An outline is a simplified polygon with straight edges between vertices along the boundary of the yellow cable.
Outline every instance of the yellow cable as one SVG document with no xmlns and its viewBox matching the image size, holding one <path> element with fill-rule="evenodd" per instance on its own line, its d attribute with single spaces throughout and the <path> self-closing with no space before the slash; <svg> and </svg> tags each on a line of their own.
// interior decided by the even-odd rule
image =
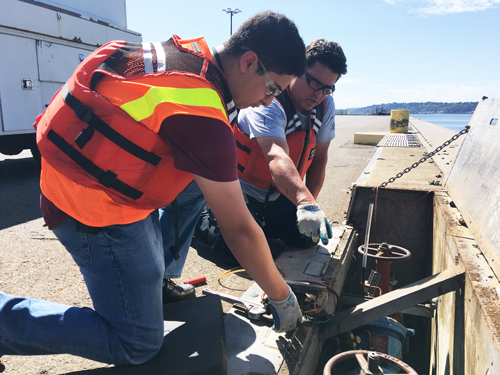
<svg viewBox="0 0 500 375">
<path fill-rule="evenodd" d="M 285 267 L 282 266 L 282 265 L 275 263 L 275 264 L 277 268 L 282 270 L 283 272 L 283 277 L 285 278 L 287 277 L 287 273 Z"/>
<path fill-rule="evenodd" d="M 323 292 L 316 298 L 312 297 L 311 295 L 307 294 L 306 295 L 313 300 L 314 300 L 314 308 L 309 310 L 304 311 L 303 309 L 302 313 L 305 314 L 313 314 L 317 315 L 318 314 L 325 308 L 328 301 L 328 294 L 327 292 Z M 325 295 L 325 300 L 323 306 L 320 308 L 317 307 L 318 300 L 319 300 L 322 295 Z"/>
<path fill-rule="evenodd" d="M 238 266 L 226 271 L 220 275 L 217 279 L 218 283 L 222 286 L 226 288 L 229 288 L 221 283 L 221 279 L 232 274 L 244 272 L 246 272 L 247 271 L 240 266 Z M 283 266 L 276 263 L 275 264 L 277 268 L 282 270 L 283 274 L 286 279 L 287 274 L 286 270 Z"/>
<path fill-rule="evenodd" d="M 238 266 L 226 271 L 217 278 L 218 283 L 222 286 L 226 288 L 229 288 L 221 283 L 221 279 L 232 274 L 243 272 L 245 272 L 245 269 L 244 269 L 239 266 Z"/>
</svg>

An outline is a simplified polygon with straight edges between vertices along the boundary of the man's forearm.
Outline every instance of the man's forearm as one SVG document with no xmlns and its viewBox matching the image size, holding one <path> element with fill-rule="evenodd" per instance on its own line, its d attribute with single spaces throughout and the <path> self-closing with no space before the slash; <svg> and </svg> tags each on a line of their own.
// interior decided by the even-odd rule
<svg viewBox="0 0 500 375">
<path fill-rule="evenodd" d="M 282 300 L 288 296 L 289 290 L 287 285 L 276 268 L 266 239 L 263 232 L 251 215 L 244 201 L 239 181 L 225 182 L 215 182 L 195 175 L 195 179 L 199 186 L 207 202 L 215 216 L 225 241 L 238 261 L 261 288 L 274 300 Z"/>
<path fill-rule="evenodd" d="M 277 300 L 282 300 L 288 296 L 289 291 L 287 285 L 280 274 L 276 267 L 273 259 L 266 239 L 262 230 L 254 220 L 243 231 L 237 232 L 225 232 L 222 226 L 220 229 L 226 243 L 238 261 L 246 271 L 267 294 L 271 298 Z"/>
<path fill-rule="evenodd" d="M 319 171 L 314 170 L 314 168 L 309 168 L 306 177 L 306 185 L 308 189 L 314 198 L 316 200 L 320 192 L 324 182 L 326 173 L 322 167 Z"/>
<path fill-rule="evenodd" d="M 326 168 L 328 160 L 328 151 L 330 142 L 323 143 L 317 144 L 316 153 L 308 170 L 306 176 L 306 185 L 309 190 L 315 199 L 317 199 L 323 185 L 325 179 L 326 173 Z"/>
<path fill-rule="evenodd" d="M 293 203 L 297 206 L 303 204 L 312 204 L 316 203 L 313 195 L 304 183 L 291 159 L 287 158 L 284 158 L 280 160 L 274 160 L 269 164 L 272 177 L 275 184 L 282 194 L 283 194 Z"/>
</svg>

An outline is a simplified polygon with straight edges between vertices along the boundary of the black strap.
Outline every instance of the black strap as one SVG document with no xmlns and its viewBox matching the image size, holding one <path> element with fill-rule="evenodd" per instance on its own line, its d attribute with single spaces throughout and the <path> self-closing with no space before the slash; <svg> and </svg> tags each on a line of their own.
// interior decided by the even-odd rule
<svg viewBox="0 0 500 375">
<path fill-rule="evenodd" d="M 239 149 L 248 154 L 250 154 L 251 150 L 250 148 L 241 144 L 240 142 L 236 141 L 236 144 Z"/>
<path fill-rule="evenodd" d="M 94 134 L 94 129 L 92 126 L 88 126 L 88 127 L 83 129 L 80 133 L 74 140 L 75 144 L 81 149 L 88 143 L 93 136 Z"/>
<path fill-rule="evenodd" d="M 240 142 L 236 141 L 237 148 L 238 148 L 244 152 L 248 154 L 250 154 L 251 150 L 250 148 L 241 144 Z M 242 173 L 244 172 L 245 168 L 244 166 L 239 163 L 238 164 L 238 170 Z"/>
<path fill-rule="evenodd" d="M 66 83 L 62 90 L 62 96 L 65 102 L 75 113 L 78 119 L 89 124 L 89 127 L 85 128 L 74 140 L 78 147 L 83 148 L 92 137 L 94 134 L 94 129 L 98 131 L 104 136 L 117 145 L 132 155 L 152 165 L 157 166 L 161 160 L 161 158 L 153 153 L 146 150 L 135 144 L 112 128 L 97 116 L 93 114 L 91 110 L 83 103 L 71 94 Z"/>
<path fill-rule="evenodd" d="M 212 54 L 214 57 L 218 66 L 222 73 L 223 71 L 224 73 L 222 62 L 219 54 L 215 47 L 214 46 L 211 50 Z"/>
<path fill-rule="evenodd" d="M 171 203 L 174 222 L 174 232 L 175 242 L 174 246 L 171 246 L 169 250 L 172 252 L 176 261 L 180 258 L 179 253 L 179 239 L 178 218 L 178 204 L 177 199 L 173 199 L 175 200 Z"/>
<path fill-rule="evenodd" d="M 141 197 L 143 193 L 118 179 L 116 174 L 111 171 L 106 171 L 100 168 L 71 145 L 52 129 L 51 129 L 47 135 L 48 139 L 77 164 L 88 173 L 99 181 L 103 186 L 111 188 L 128 197 L 135 200 Z"/>
</svg>

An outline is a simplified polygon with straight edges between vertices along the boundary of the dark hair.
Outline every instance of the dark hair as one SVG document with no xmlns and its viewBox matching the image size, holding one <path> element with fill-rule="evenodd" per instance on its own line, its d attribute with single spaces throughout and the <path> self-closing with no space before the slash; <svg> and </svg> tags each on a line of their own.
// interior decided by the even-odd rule
<svg viewBox="0 0 500 375">
<path fill-rule="evenodd" d="M 305 69 L 305 46 L 303 41 L 298 32 L 296 25 L 289 19 L 283 15 L 271 11 L 267 11 L 258 14 L 246 20 L 230 38 L 224 44 L 225 50 L 234 57 L 238 57 L 247 52 L 241 47 L 245 47 L 255 52 L 268 71 L 271 71 L 281 75 L 283 74 L 299 76 L 302 75 Z M 263 74 L 260 63 L 258 73 Z"/>
<path fill-rule="evenodd" d="M 306 66 L 310 67 L 318 62 L 329 68 L 332 72 L 337 73 L 339 78 L 342 75 L 347 73 L 347 69 L 346 58 L 341 47 L 338 43 L 322 39 L 318 39 L 307 46 L 306 51 Z"/>
</svg>

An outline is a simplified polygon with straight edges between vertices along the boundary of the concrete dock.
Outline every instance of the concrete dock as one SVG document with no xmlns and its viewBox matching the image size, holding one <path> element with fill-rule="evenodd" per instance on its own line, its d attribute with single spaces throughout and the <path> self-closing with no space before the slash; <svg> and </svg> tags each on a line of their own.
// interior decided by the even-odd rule
<svg viewBox="0 0 500 375">
<path fill-rule="evenodd" d="M 9 294 L 33 297 L 76 306 L 92 306 L 80 273 L 69 255 L 51 232 L 44 228 L 38 204 L 39 195 L 38 172 L 34 161 L 25 152 L 17 157 L 0 157 L 0 206 L 3 213 L 0 218 L 0 289 Z M 411 117 L 409 133 L 418 137 L 423 147 L 378 147 L 374 145 L 353 143 L 355 133 L 389 133 L 389 116 L 336 116 L 336 138 L 331 142 L 327 172 L 327 178 L 318 200 L 334 227 L 342 228 L 347 214 L 353 186 L 378 186 L 417 162 L 429 152 L 453 136 L 454 132 Z M 191 249 L 180 281 L 202 276 L 207 277 L 207 284 L 197 288 L 197 295 L 201 296 L 201 288 L 208 288 L 220 292 L 241 297 L 254 283 L 242 274 L 235 274 L 222 278 L 219 284 L 218 279 L 229 267 L 215 259 L 209 253 Z M 6 356 L 2 358 L 6 368 L 2 374 L 55 374 L 88 373 L 93 375 L 110 366 L 68 355 L 28 357 Z M 431 159 L 427 160 L 394 181 L 387 187 L 420 190 L 440 190 L 442 179 L 462 141 L 461 137 Z M 231 306 L 223 301 L 223 311 L 228 312 Z M 278 366 L 281 374 L 288 374 L 286 368 Z"/>
</svg>

